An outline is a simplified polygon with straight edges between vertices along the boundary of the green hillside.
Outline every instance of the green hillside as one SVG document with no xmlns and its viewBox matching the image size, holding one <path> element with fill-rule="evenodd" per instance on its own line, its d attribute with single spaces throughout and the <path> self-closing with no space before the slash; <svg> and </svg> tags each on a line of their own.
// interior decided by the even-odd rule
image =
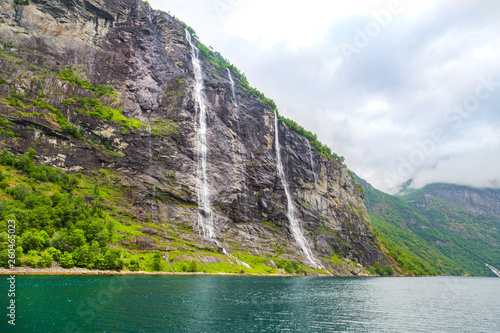
<svg viewBox="0 0 500 333">
<path fill-rule="evenodd" d="M 382 243 L 388 252 L 398 263 L 404 272 L 419 275 L 433 275 L 437 274 L 458 275 L 487 275 L 491 277 L 492 273 L 484 264 L 489 263 L 495 266 L 500 266 L 500 249 L 498 242 L 499 219 L 491 215 L 482 215 L 474 214 L 444 198 L 442 194 L 432 193 L 436 188 L 443 189 L 443 185 L 432 185 L 420 190 L 411 191 L 402 196 L 393 196 L 375 189 L 365 181 L 357 178 L 365 190 L 365 203 L 368 209 L 372 222 Z M 456 190 L 455 185 L 449 185 L 447 191 Z"/>
</svg>

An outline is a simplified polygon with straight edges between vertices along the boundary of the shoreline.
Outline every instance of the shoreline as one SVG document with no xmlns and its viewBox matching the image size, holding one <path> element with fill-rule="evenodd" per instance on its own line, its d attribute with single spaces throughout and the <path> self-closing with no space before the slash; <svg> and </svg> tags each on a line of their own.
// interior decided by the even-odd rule
<svg viewBox="0 0 500 333">
<path fill-rule="evenodd" d="M 23 267 L 18 267 L 15 269 L 0 268 L 0 276 L 5 275 L 159 275 L 182 276 L 236 276 L 259 277 L 328 277 L 351 278 L 388 277 L 386 276 L 369 275 L 363 274 L 349 276 L 317 274 L 315 275 L 283 274 L 253 274 L 247 273 L 243 274 L 235 273 L 227 273 L 221 272 L 217 273 L 197 272 L 158 272 L 136 271 L 90 270 L 76 267 L 69 269 L 65 269 L 58 267 L 46 268 L 46 269 Z M 447 275 L 438 275 L 434 276 L 421 276 L 418 278 L 447 277 L 474 277 L 466 275 L 461 276 Z M 416 277 L 414 276 L 397 276 L 390 276 L 395 278 Z M 475 276 L 478 277 L 491 277 L 489 276 Z"/>
<path fill-rule="evenodd" d="M 157 272 L 135 271 L 125 271 L 93 270 L 78 268 L 65 269 L 58 267 L 46 268 L 46 269 L 23 267 L 19 267 L 15 269 L 10 269 L 0 268 L 0 275 L 156 275 L 189 276 L 240 276 L 263 277 L 376 277 L 374 276 L 361 274 L 356 276 L 350 276 L 318 275 L 281 274 L 251 274 L 247 273 L 243 274 L 233 273 L 225 273 L 221 272 L 217 273 L 195 272 Z"/>
</svg>

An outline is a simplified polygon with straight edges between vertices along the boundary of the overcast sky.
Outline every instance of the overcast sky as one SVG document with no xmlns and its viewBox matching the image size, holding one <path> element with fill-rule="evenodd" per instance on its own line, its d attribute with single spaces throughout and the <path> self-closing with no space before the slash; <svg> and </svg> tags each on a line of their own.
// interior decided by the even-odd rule
<svg viewBox="0 0 500 333">
<path fill-rule="evenodd" d="M 296 121 L 307 129 L 318 134 L 319 139 L 345 158 L 349 168 L 381 190 L 393 193 L 401 183 L 413 177 L 413 186 L 420 187 L 433 182 L 446 182 L 481 187 L 500 187 L 500 0 L 403 0 L 399 1 L 357 0 L 346 1 L 322 0 L 297 1 L 289 0 L 178 0 L 160 1 L 150 0 L 151 7 L 171 13 L 192 27 L 205 45 L 211 46 L 245 73 L 250 83 L 275 101 L 281 114 Z"/>
</svg>

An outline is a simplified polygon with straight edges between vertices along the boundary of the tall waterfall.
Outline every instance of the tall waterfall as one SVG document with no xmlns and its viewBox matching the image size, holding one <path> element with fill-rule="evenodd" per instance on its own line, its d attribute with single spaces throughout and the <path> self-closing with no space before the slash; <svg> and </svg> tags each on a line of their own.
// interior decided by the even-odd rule
<svg viewBox="0 0 500 333">
<path fill-rule="evenodd" d="M 295 239 L 301 248 L 308 260 L 316 266 L 321 268 L 322 266 L 318 264 L 309 246 L 307 241 L 304 237 L 301 230 L 297 220 L 296 221 L 294 208 L 288 184 L 285 175 L 282 162 L 281 155 L 281 151 L 279 141 L 279 134 L 278 117 L 276 112 L 275 115 L 275 144 L 276 148 L 277 164 L 278 174 L 282 182 L 287 200 L 287 217 L 289 220 L 292 232 Z"/>
<path fill-rule="evenodd" d="M 191 36 L 188 30 L 184 30 L 192 52 L 192 61 L 195 77 L 195 86 L 194 93 L 197 106 L 197 118 L 195 126 L 196 134 L 196 146 L 198 163 L 196 172 L 197 176 L 198 214 L 198 222 L 203 234 L 205 237 L 214 239 L 216 235 L 212 215 L 212 210 L 209 193 L 207 174 L 207 125 L 206 121 L 207 115 L 207 109 L 203 93 L 204 85 L 201 64 L 199 58 L 199 50 L 193 45 Z"/>
<path fill-rule="evenodd" d="M 239 149 L 238 165 L 239 163 L 240 168 L 242 184 L 242 197 L 243 213 L 246 220 L 248 213 L 248 202 L 247 193 L 245 193 L 247 188 L 245 172 L 245 169 L 243 145 L 240 140 L 238 147 Z M 235 85 L 229 68 L 226 68 L 231 86 L 231 90 L 233 99 L 234 106 L 236 109 L 238 115 L 236 120 L 237 128 L 237 134 L 241 137 L 241 128 L 240 124 L 241 120 L 241 112 L 238 106 L 237 100 L 235 92 Z"/>
</svg>

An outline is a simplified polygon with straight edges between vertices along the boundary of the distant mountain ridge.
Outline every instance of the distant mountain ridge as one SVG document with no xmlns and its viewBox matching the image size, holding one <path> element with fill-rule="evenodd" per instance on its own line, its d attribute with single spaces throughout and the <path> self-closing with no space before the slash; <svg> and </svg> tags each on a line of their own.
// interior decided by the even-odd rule
<svg viewBox="0 0 500 333">
<path fill-rule="evenodd" d="M 493 276 L 485 263 L 498 266 L 500 262 L 500 190 L 492 189 L 481 189 L 458 185 L 437 183 L 428 185 L 421 189 L 406 189 L 404 193 L 393 196 L 377 190 L 357 176 L 357 180 L 365 190 L 365 200 L 372 222 L 388 252 L 404 267 L 405 261 L 397 252 L 404 252 L 408 261 L 406 270 L 412 272 L 411 265 L 412 260 L 422 260 L 429 264 L 416 270 L 417 275 L 425 273 Z"/>
<path fill-rule="evenodd" d="M 429 198 L 432 197 L 438 197 L 449 202 L 449 203 L 463 208 L 472 214 L 481 215 L 500 215 L 500 190 L 492 189 L 482 189 L 465 186 L 440 183 L 433 184 L 430 184 L 419 190 L 414 190 L 402 196 L 410 196 L 414 193 L 421 191 L 425 192 Z"/>
</svg>

